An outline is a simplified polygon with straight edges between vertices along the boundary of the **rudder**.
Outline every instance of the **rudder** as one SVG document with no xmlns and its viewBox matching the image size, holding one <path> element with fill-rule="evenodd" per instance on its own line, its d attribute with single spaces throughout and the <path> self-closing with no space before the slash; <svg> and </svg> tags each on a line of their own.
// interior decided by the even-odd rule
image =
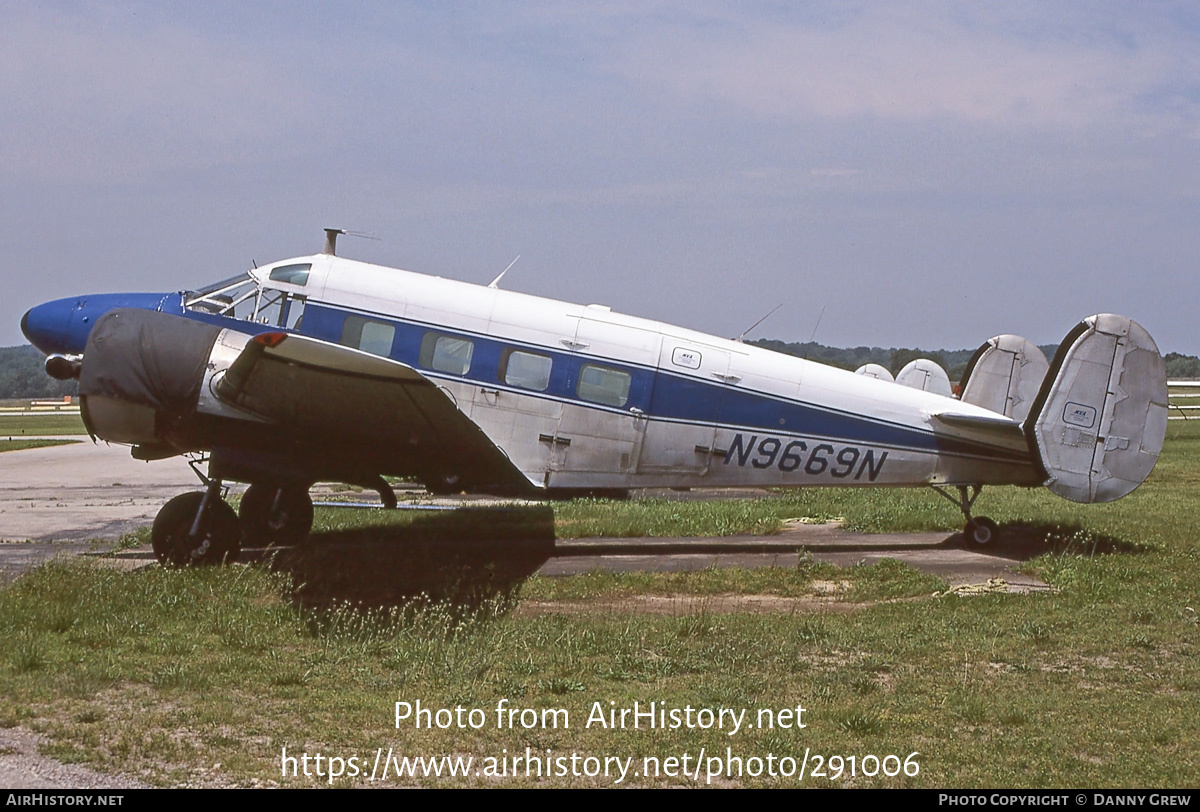
<svg viewBox="0 0 1200 812">
<path fill-rule="evenodd" d="M 1114 314 L 1099 314 L 1083 320 L 1061 343 L 1024 426 L 1031 451 L 1047 476 L 1047 487 L 1058 495 L 1075 502 L 1109 502 L 1132 492 L 1150 474 L 1162 449 L 1167 422 L 1167 393 L 1165 364 L 1151 335 L 1133 320 Z"/>
</svg>

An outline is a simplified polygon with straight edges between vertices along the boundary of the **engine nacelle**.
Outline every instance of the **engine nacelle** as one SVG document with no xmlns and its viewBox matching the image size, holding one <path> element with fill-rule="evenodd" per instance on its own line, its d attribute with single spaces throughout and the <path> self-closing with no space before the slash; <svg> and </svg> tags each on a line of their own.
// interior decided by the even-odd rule
<svg viewBox="0 0 1200 812">
<path fill-rule="evenodd" d="M 173 438 L 187 433 L 187 425 L 195 415 L 204 380 L 211 374 L 210 361 L 220 328 L 194 320 L 143 309 L 113 309 L 98 320 L 90 333 L 79 372 L 81 411 L 86 427 L 94 437 L 117 443 L 144 446 L 174 445 Z"/>
<path fill-rule="evenodd" d="M 156 429 L 156 411 L 147 406 L 101 395 L 80 395 L 81 416 L 90 435 L 109 442 L 132 445 L 154 445 L 160 442 Z"/>
</svg>

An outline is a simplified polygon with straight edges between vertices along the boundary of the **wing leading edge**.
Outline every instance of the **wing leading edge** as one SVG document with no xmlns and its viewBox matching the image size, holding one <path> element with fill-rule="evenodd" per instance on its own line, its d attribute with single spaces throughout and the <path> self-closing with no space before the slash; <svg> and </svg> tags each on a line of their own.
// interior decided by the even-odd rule
<svg viewBox="0 0 1200 812">
<path fill-rule="evenodd" d="M 326 447 L 331 458 L 352 452 L 359 461 L 370 460 L 384 474 L 416 476 L 433 490 L 481 490 L 491 492 L 521 492 L 531 489 L 531 483 L 473 421 L 461 411 L 446 392 L 406 364 L 296 334 L 268 333 L 254 337 L 213 388 L 216 396 L 226 404 L 265 419 L 306 444 Z"/>
</svg>

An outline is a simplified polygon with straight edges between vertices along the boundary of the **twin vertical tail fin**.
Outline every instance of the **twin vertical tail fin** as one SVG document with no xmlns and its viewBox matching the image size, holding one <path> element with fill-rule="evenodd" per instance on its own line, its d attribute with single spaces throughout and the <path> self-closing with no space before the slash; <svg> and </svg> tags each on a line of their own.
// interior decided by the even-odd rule
<svg viewBox="0 0 1200 812">
<path fill-rule="evenodd" d="M 1014 335 L 1006 334 L 991 338 L 973 354 L 961 379 L 960 399 L 1009 417 L 1018 422 L 1025 421 L 1045 379 L 1049 366 L 1042 351 L 1029 340 Z"/>
<path fill-rule="evenodd" d="M 1072 501 L 1088 503 L 1113 501 L 1133 491 L 1152 471 L 1163 446 L 1167 421 L 1167 392 L 1165 364 L 1153 339 L 1139 324 L 1122 316 L 1102 313 L 1083 320 L 1061 343 L 1023 425 L 1033 457 L 1046 475 L 1046 486 L 1054 493 Z"/>
</svg>

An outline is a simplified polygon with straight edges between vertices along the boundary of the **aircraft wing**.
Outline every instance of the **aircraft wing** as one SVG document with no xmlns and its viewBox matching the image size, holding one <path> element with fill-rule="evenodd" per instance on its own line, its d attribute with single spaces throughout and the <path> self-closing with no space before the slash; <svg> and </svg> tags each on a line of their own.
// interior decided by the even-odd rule
<svg viewBox="0 0 1200 812">
<path fill-rule="evenodd" d="M 331 456 L 353 455 L 359 459 L 375 460 L 383 473 L 413 473 L 433 489 L 474 489 L 517 492 L 530 488 L 529 481 L 469 417 L 460 410 L 450 394 L 406 364 L 343 346 L 289 333 L 264 333 L 253 338 L 212 389 L 224 403 L 254 415 L 284 430 L 288 436 L 302 438 L 306 445 L 327 447 Z"/>
</svg>

